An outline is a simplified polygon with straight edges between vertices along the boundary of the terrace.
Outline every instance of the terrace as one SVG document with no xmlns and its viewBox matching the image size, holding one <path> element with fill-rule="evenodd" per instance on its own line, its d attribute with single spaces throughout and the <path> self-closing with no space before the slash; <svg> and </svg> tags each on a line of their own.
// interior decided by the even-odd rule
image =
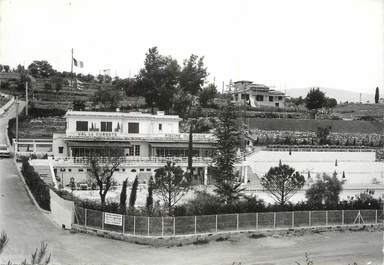
<svg viewBox="0 0 384 265">
<path fill-rule="evenodd" d="M 164 164 L 168 161 L 172 161 L 178 164 L 184 164 L 188 163 L 188 157 L 118 157 L 119 161 L 123 164 L 130 164 L 134 163 L 147 164 Z M 68 157 L 64 158 L 58 158 L 54 160 L 57 165 L 64 165 L 83 164 L 87 164 L 91 157 Z M 193 163 L 198 164 L 205 164 L 209 163 L 213 160 L 208 157 L 193 157 L 192 159 Z M 114 159 L 110 157 L 96 157 L 102 163 L 106 163 L 110 162 Z"/>
</svg>

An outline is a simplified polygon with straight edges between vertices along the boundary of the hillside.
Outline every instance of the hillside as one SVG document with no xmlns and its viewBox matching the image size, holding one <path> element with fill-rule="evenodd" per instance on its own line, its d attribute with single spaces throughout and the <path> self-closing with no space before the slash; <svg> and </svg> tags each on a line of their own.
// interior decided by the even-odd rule
<svg viewBox="0 0 384 265">
<path fill-rule="evenodd" d="M 327 97 L 335 98 L 338 102 L 347 102 L 345 101 L 359 103 L 360 101 L 360 93 L 346 90 L 319 87 L 321 91 L 325 92 Z M 292 97 L 306 97 L 307 94 L 310 88 L 301 88 L 295 89 L 287 89 L 286 91 L 286 95 Z M 361 97 L 362 103 L 367 103 L 368 100 L 371 103 L 375 102 L 374 101 L 374 94 L 361 93 Z"/>
</svg>

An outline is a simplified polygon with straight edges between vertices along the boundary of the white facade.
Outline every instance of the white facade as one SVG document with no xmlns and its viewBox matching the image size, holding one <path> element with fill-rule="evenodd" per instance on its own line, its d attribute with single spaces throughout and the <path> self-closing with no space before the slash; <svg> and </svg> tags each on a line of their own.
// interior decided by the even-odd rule
<svg viewBox="0 0 384 265">
<path fill-rule="evenodd" d="M 142 183 L 146 182 L 156 169 L 165 165 L 168 160 L 174 162 L 185 170 L 187 165 L 189 133 L 180 133 L 179 128 L 180 117 L 173 115 L 165 115 L 160 111 L 156 115 L 134 112 L 127 113 L 117 112 L 100 112 L 68 111 L 65 116 L 66 120 L 66 132 L 54 134 L 52 148 L 55 161 L 56 176 L 64 185 L 68 185 L 71 178 L 78 182 L 86 182 L 88 177 L 87 170 L 87 158 L 95 155 L 105 158 L 110 157 L 114 152 L 119 151 L 122 162 L 114 177 L 119 183 L 127 178 L 132 181 L 137 175 Z M 193 134 L 193 172 L 195 176 L 195 184 L 207 184 L 207 170 L 214 148 L 215 139 L 212 134 Z"/>
<path fill-rule="evenodd" d="M 254 107 L 260 107 L 264 106 L 271 107 L 277 107 L 281 108 L 285 107 L 285 98 L 286 98 L 285 94 L 279 91 L 274 90 L 264 85 L 259 84 L 255 84 L 250 81 L 238 81 L 234 83 L 234 91 L 232 91 L 232 98 L 233 102 L 240 104 L 245 104 Z"/>
</svg>

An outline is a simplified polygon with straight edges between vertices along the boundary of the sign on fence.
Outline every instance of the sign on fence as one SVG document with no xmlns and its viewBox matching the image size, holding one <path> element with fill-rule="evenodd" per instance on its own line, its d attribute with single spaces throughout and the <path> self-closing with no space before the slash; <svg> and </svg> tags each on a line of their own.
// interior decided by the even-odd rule
<svg viewBox="0 0 384 265">
<path fill-rule="evenodd" d="M 104 213 L 104 223 L 106 224 L 118 226 L 122 226 L 122 215 L 118 214 L 108 213 Z"/>
</svg>

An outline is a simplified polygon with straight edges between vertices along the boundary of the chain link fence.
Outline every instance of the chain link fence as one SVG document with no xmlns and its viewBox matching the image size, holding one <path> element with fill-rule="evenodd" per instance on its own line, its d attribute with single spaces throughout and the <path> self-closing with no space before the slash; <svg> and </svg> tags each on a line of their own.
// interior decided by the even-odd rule
<svg viewBox="0 0 384 265">
<path fill-rule="evenodd" d="M 322 227 L 352 225 L 366 225 L 382 223 L 384 219 L 383 210 L 341 210 L 319 211 L 303 211 L 249 213 L 210 215 L 170 217 L 155 217 L 123 215 L 104 212 L 78 207 L 75 207 L 74 214 L 74 224 L 95 229 L 116 232 L 131 235 L 160 237 L 165 236 L 188 235 L 226 232 L 283 229 Z"/>
</svg>

